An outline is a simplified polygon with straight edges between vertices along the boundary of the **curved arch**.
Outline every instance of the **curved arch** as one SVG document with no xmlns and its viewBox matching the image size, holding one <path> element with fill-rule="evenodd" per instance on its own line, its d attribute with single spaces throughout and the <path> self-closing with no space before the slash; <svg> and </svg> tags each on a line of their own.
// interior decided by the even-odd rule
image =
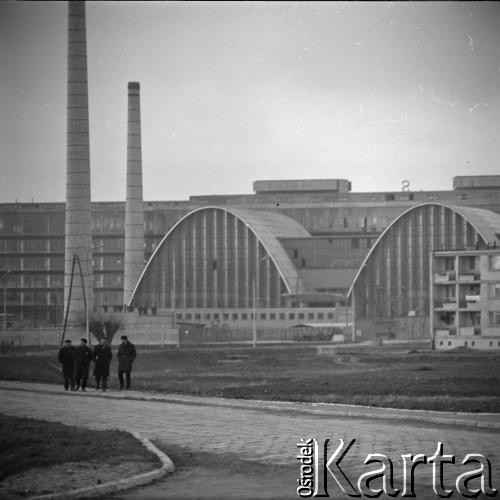
<svg viewBox="0 0 500 500">
<path fill-rule="evenodd" d="M 295 266 L 279 241 L 279 237 L 303 237 L 311 235 L 295 221 L 283 215 L 270 212 L 262 212 L 240 209 L 212 206 L 205 206 L 193 210 L 178 220 L 162 239 L 148 261 L 137 282 L 128 305 L 132 304 L 142 284 L 159 259 L 162 252 L 166 249 L 168 244 L 185 225 L 191 221 L 195 224 L 198 217 L 208 217 L 214 214 L 228 215 L 241 224 L 240 232 L 245 230 L 255 238 L 256 249 L 262 248 L 264 255 L 257 258 L 261 261 L 268 259 L 278 274 L 287 292 L 296 288 L 301 292 L 306 290 L 305 286 L 300 277 Z M 259 260 L 252 263 L 254 267 L 259 268 Z M 211 230 L 206 225 L 205 230 Z M 217 247 L 218 243 L 211 242 Z M 254 274 L 259 269 L 254 269 Z"/>
<path fill-rule="evenodd" d="M 486 210 L 468 207 L 451 206 L 440 203 L 423 203 L 410 208 L 395 218 L 379 237 L 363 260 L 352 281 L 348 294 L 354 300 L 357 318 L 367 318 L 405 316 L 413 310 L 412 315 L 426 315 L 429 305 L 430 267 L 430 254 L 433 250 L 446 249 L 485 248 L 489 242 L 497 241 L 497 228 L 500 228 L 500 214 Z"/>
<path fill-rule="evenodd" d="M 346 296 L 350 296 L 360 274 L 366 266 L 368 261 L 377 248 L 385 239 L 386 235 L 399 221 L 418 209 L 429 206 L 441 207 L 452 211 L 463 217 L 475 230 L 482 239 L 484 243 L 498 239 L 496 233 L 500 228 L 500 214 L 486 210 L 472 207 L 468 207 L 447 205 L 440 203 L 421 203 L 406 210 L 393 220 L 389 225 L 379 236 L 363 260 L 353 279 Z"/>
</svg>

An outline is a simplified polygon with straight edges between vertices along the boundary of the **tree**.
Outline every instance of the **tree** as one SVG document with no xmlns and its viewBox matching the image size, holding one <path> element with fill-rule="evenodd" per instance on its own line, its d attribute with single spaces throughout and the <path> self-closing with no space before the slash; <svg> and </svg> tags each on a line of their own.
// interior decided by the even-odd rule
<svg viewBox="0 0 500 500">
<path fill-rule="evenodd" d="M 123 314 L 111 312 L 93 312 L 89 318 L 89 330 L 98 340 L 104 336 L 110 344 L 111 343 L 117 331 L 124 328 L 124 323 Z"/>
</svg>

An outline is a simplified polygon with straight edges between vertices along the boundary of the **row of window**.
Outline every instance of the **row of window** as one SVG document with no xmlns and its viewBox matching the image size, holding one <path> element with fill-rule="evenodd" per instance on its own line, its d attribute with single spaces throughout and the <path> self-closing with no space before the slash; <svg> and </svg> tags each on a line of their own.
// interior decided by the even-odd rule
<svg viewBox="0 0 500 500">
<path fill-rule="evenodd" d="M 176 314 L 177 320 L 212 321 L 217 322 L 221 321 L 225 322 L 230 320 L 233 321 L 243 321 L 253 319 L 253 312 L 234 312 L 230 313 L 206 312 L 196 312 L 194 313 L 188 312 Z M 335 316 L 333 312 L 301 312 L 297 313 L 293 312 L 258 312 L 255 318 L 264 321 L 268 320 L 272 321 L 299 320 L 333 320 Z"/>
<path fill-rule="evenodd" d="M 479 271 L 478 267 L 480 259 L 479 256 L 459 256 L 460 260 L 460 273 L 466 273 L 475 272 Z M 455 257 L 446 257 L 442 259 L 438 259 L 437 264 L 439 265 L 441 260 L 445 271 L 455 271 Z M 500 254 L 496 255 L 489 255 L 489 259 L 488 261 L 490 270 L 500 270 Z"/>
<path fill-rule="evenodd" d="M 493 347 L 494 345 L 494 341 L 489 341 L 489 347 Z M 440 346 L 444 346 L 445 344 L 445 342 L 444 341 L 440 341 L 439 344 Z M 470 345 L 473 347 L 476 345 L 475 341 L 471 341 Z M 448 341 L 447 344 L 448 346 L 452 346 L 452 341 Z M 468 341 L 464 341 L 464 346 L 467 347 L 468 345 Z M 500 347 L 500 341 L 497 341 L 497 347 Z"/>
<path fill-rule="evenodd" d="M 442 314 L 438 317 L 442 323 L 449 326 L 453 326 L 455 323 L 455 315 L 454 311 L 449 313 Z M 500 311 L 489 311 L 489 326 L 500 326 Z M 470 319 L 473 324 L 469 326 L 477 326 L 481 324 L 481 319 L 479 313 L 474 312 L 470 314 Z"/>
</svg>

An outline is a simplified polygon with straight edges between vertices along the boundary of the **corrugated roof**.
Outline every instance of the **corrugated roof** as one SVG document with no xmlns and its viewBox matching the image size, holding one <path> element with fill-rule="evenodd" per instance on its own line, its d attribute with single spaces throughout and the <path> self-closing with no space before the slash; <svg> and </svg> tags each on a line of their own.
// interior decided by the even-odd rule
<svg viewBox="0 0 500 500">
<path fill-rule="evenodd" d="M 165 235 L 153 253 L 143 271 L 137 283 L 132 296 L 134 296 L 142 279 L 156 255 L 167 241 L 169 237 L 183 221 L 191 217 L 198 212 L 208 210 L 220 210 L 231 214 L 247 225 L 248 229 L 254 233 L 256 237 L 269 254 L 270 258 L 276 266 L 282 278 L 288 287 L 289 291 L 306 292 L 307 288 L 303 281 L 298 274 L 296 267 L 279 241 L 280 237 L 307 237 L 311 234 L 302 226 L 294 220 L 284 215 L 272 212 L 263 212 L 246 209 L 211 206 L 205 206 L 193 210 L 180 219 Z"/>
<path fill-rule="evenodd" d="M 359 268 L 346 295 L 350 296 L 361 271 L 365 266 L 371 255 L 385 236 L 397 222 L 413 211 L 426 206 L 440 206 L 452 210 L 460 215 L 473 226 L 479 235 L 483 238 L 485 243 L 492 242 L 496 242 L 498 247 L 500 242 L 500 214 L 489 210 L 472 207 L 456 206 L 433 202 L 435 203 L 424 203 L 413 206 L 395 218 L 379 237 L 366 256 Z"/>
<path fill-rule="evenodd" d="M 298 291 L 299 293 L 307 290 L 306 286 L 298 274 L 296 267 L 283 247 L 279 240 L 280 237 L 307 237 L 311 234 L 302 226 L 294 220 L 284 215 L 273 212 L 263 212 L 245 209 L 233 208 L 219 208 L 233 214 L 246 224 L 259 240 L 267 251 L 272 259 L 290 290 Z M 219 207 L 208 207 L 213 209 Z"/>
<path fill-rule="evenodd" d="M 472 207 L 458 206 L 452 206 L 442 205 L 453 210 L 462 216 L 471 223 L 478 233 L 484 238 L 486 242 L 492 242 L 497 241 L 497 247 L 500 240 L 500 214 L 489 210 Z"/>
</svg>

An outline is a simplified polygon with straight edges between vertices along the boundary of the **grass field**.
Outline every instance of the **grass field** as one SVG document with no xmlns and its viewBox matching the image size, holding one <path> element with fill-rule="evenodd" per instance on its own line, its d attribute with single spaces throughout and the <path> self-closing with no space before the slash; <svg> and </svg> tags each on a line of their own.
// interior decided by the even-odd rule
<svg viewBox="0 0 500 500">
<path fill-rule="evenodd" d="M 333 356 L 318 356 L 314 347 L 290 345 L 289 346 L 227 347 L 154 348 L 140 349 L 133 371 L 133 388 L 171 393 L 251 399 L 327 402 L 393 407 L 476 412 L 500 412 L 500 353 L 461 350 L 448 352 L 426 351 L 412 351 L 406 346 L 376 347 L 360 346 L 337 349 Z M 0 378 L 56 383 L 61 383 L 56 350 L 47 350 L 36 353 L 17 353 L 1 356 L 0 361 Z M 111 388 L 117 387 L 116 358 L 111 365 Z"/>
<path fill-rule="evenodd" d="M 134 438 L 130 434 L 120 431 L 91 431 L 78 427 L 74 427 L 56 423 L 24 418 L 12 417 L 0 414 L 0 482 L 7 477 L 30 469 L 35 466 L 44 467 L 71 462 L 83 462 L 91 460 L 107 461 L 128 459 L 151 463 L 151 470 L 156 462 L 156 458 L 151 454 Z"/>
</svg>

